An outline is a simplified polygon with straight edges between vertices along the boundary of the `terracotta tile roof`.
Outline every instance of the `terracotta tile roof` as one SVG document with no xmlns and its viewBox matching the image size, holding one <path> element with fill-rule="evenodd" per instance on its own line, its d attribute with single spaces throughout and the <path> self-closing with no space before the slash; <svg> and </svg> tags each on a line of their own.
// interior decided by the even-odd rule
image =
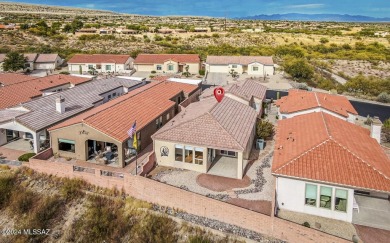
<svg viewBox="0 0 390 243">
<path fill-rule="evenodd" d="M 76 63 L 98 63 L 96 64 L 105 63 L 111 63 L 124 64 L 130 59 L 132 59 L 130 55 L 124 55 L 104 54 L 75 54 L 68 62 L 69 64 Z"/>
<path fill-rule="evenodd" d="M 227 97 L 226 97 L 218 104 L 214 98 L 205 99 L 191 104 L 168 123 L 153 136 L 154 139 L 163 140 L 202 146 L 207 146 L 219 149 L 227 149 L 239 151 L 244 151 L 247 146 L 255 125 L 257 115 L 254 109 L 246 105 Z"/>
<path fill-rule="evenodd" d="M 4 86 L 10 85 L 14 84 L 31 80 L 36 79 L 37 79 L 37 77 L 14 73 L 4 73 L 0 74 L 0 84 L 2 84 Z"/>
<path fill-rule="evenodd" d="M 168 60 L 175 60 L 176 62 L 185 63 L 200 63 L 200 59 L 198 54 L 139 54 L 134 61 L 134 64 L 161 64 Z"/>
<path fill-rule="evenodd" d="M 274 156 L 272 168 L 272 172 L 277 175 L 304 179 L 341 185 L 351 187 L 390 192 L 390 160 L 375 139 L 371 138 L 368 130 L 323 112 L 315 112 L 297 116 L 292 118 L 279 121 L 277 130 Z"/>
<path fill-rule="evenodd" d="M 28 101 L 33 98 L 42 95 L 42 90 L 61 85 L 69 83 L 76 85 L 92 80 L 89 78 L 85 78 L 68 75 L 52 75 L 41 78 L 38 78 L 22 82 L 17 83 L 0 88 L 0 109 L 14 106 L 24 102 Z"/>
<path fill-rule="evenodd" d="M 290 90 L 288 96 L 283 97 L 274 103 L 279 107 L 281 113 L 292 113 L 311 109 L 315 108 L 320 107 L 338 114 L 345 117 L 348 117 L 348 113 L 357 114 L 357 112 L 347 98 L 343 96 L 323 93 L 318 92 L 314 92 L 299 90 Z"/>
<path fill-rule="evenodd" d="M 48 63 L 56 62 L 56 60 L 58 56 L 58 54 L 39 54 L 37 59 L 34 61 L 37 63 L 46 63 L 50 62 Z"/>
<path fill-rule="evenodd" d="M 137 130 L 141 130 L 145 126 L 157 118 L 176 104 L 172 101 L 170 99 L 182 92 L 189 94 L 200 88 L 198 86 L 180 83 L 165 81 L 167 82 L 154 82 L 143 87 L 139 90 L 137 89 L 119 98 L 106 103 L 106 104 L 91 110 L 86 114 L 83 114 L 76 117 L 69 122 L 62 123 L 50 129 L 51 130 L 62 128 L 71 124 L 83 123 L 92 127 L 121 142 L 127 141 L 128 137 L 127 132 L 131 127 L 136 119 L 137 123 Z"/>
<path fill-rule="evenodd" d="M 222 64 L 220 65 L 236 64 L 247 65 L 251 63 L 257 62 L 266 65 L 275 65 L 271 56 L 207 56 L 206 63 L 209 64 Z"/>
<path fill-rule="evenodd" d="M 227 91 L 230 93 L 242 98 L 248 101 L 252 99 L 252 96 L 260 99 L 264 100 L 265 98 L 267 87 L 263 85 L 256 81 L 249 79 L 246 80 L 240 83 L 232 85 Z"/>
</svg>

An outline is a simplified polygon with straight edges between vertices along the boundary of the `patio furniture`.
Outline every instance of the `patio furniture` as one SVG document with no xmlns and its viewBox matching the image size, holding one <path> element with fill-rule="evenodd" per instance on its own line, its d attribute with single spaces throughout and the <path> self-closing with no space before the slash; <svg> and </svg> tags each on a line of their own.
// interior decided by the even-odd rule
<svg viewBox="0 0 390 243">
<path fill-rule="evenodd" d="M 110 152 L 107 152 L 105 155 L 105 157 L 108 159 L 106 160 L 110 160 L 114 158 L 114 153 Z"/>
<path fill-rule="evenodd" d="M 314 199 L 307 199 L 307 204 L 315 206 L 316 200 Z"/>
<path fill-rule="evenodd" d="M 347 200 L 341 199 L 339 200 L 339 204 L 335 205 L 335 207 L 337 210 L 346 212 L 347 204 Z"/>
<path fill-rule="evenodd" d="M 359 206 L 358 205 L 355 197 L 353 197 L 353 209 L 357 209 L 357 210 L 359 214 Z"/>
<path fill-rule="evenodd" d="M 327 207 L 327 205 L 330 201 L 330 197 L 328 196 L 321 196 L 320 199 L 320 206 L 323 207 Z"/>
</svg>

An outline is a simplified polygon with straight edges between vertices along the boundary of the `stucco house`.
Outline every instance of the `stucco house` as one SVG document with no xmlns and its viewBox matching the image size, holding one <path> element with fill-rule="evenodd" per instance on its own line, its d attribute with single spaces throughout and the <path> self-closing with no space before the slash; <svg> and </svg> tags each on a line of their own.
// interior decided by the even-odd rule
<svg viewBox="0 0 390 243">
<path fill-rule="evenodd" d="M 39 54 L 35 61 L 34 62 L 34 70 L 53 70 L 60 66 L 63 62 L 63 59 L 57 54 Z"/>
<path fill-rule="evenodd" d="M 154 71 L 158 73 L 178 73 L 186 71 L 186 66 L 188 66 L 188 72 L 192 74 L 198 74 L 200 69 L 200 58 L 198 54 L 139 54 L 134 61 L 134 67 L 137 71 L 144 72 L 150 72 Z"/>
<path fill-rule="evenodd" d="M 137 137 L 138 147 L 137 149 L 140 153 L 152 143 L 151 135 L 161 128 L 164 124 L 168 123 L 179 111 L 179 107 L 188 101 L 196 99 L 200 92 L 200 87 L 197 85 L 166 81 L 161 82 L 152 82 L 121 96 L 120 97 L 72 118 L 49 129 L 53 153 L 69 158 L 73 158 L 79 160 L 122 168 L 134 161 L 135 156 L 134 137 Z M 129 137 L 128 131 L 136 121 L 136 133 L 131 137 Z"/>
<path fill-rule="evenodd" d="M 263 77 L 270 76 L 274 75 L 275 69 L 273 60 L 271 56 L 207 56 L 205 64 L 206 72 L 213 73 L 225 73 L 227 74 L 233 70 L 239 74 L 245 73 L 252 76 L 258 76 Z"/>
<path fill-rule="evenodd" d="M 98 72 L 108 73 L 130 73 L 133 67 L 133 58 L 129 55 L 100 54 L 75 54 L 68 62 L 68 68 L 69 72 L 76 73 L 86 73 L 91 70 L 94 70 Z"/>
<path fill-rule="evenodd" d="M 329 94 L 325 93 L 300 90 L 289 90 L 289 94 L 276 101 L 275 103 L 278 108 L 278 115 L 280 120 L 293 117 L 298 115 L 321 111 L 327 113 L 344 120 L 354 123 L 358 114 L 355 109 L 346 97 L 338 95 Z"/>
<path fill-rule="evenodd" d="M 380 138 L 381 122 L 374 122 L 371 129 L 371 135 L 369 130 L 321 111 L 300 115 L 287 119 L 278 122 L 272 169 L 272 173 L 276 178 L 276 207 L 281 210 L 287 210 L 335 219 L 350 222 L 359 215 L 359 195 L 364 195 L 364 202 L 381 198 L 384 204 L 388 205 L 388 200 L 390 193 L 390 160 L 378 142 Z M 368 210 L 367 206 L 360 208 L 360 215 L 363 210 Z"/>
<path fill-rule="evenodd" d="M 225 96 L 240 102 L 251 107 L 255 109 L 260 118 L 264 111 L 263 108 L 263 103 L 265 102 L 266 96 L 267 87 L 263 85 L 257 81 L 252 79 L 249 79 L 233 84 L 224 87 L 225 91 Z M 214 97 L 214 87 L 205 90 L 200 97 L 202 99 L 210 97 Z"/>
<path fill-rule="evenodd" d="M 157 164 L 167 166 L 192 170 L 203 173 L 208 173 L 233 178 L 242 179 L 254 140 L 257 117 L 256 111 L 252 108 L 240 102 L 226 96 L 219 104 L 213 96 L 191 104 L 152 136 L 153 140 Z"/>
</svg>

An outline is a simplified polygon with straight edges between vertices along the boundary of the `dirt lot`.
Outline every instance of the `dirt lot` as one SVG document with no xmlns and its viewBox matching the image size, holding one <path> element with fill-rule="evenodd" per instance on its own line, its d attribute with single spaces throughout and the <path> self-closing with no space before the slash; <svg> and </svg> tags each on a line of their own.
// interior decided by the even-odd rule
<svg viewBox="0 0 390 243">
<path fill-rule="evenodd" d="M 374 76 L 380 78 L 386 78 L 390 76 L 390 64 L 389 62 L 385 62 L 379 61 L 376 66 L 372 63 L 367 61 L 360 61 L 354 60 L 356 61 L 340 60 L 332 60 L 334 61 L 329 61 L 327 62 L 332 64 L 332 69 L 333 73 L 338 74 L 339 72 L 343 72 L 346 75 L 350 77 L 354 77 L 361 73 L 365 76 Z"/>
</svg>

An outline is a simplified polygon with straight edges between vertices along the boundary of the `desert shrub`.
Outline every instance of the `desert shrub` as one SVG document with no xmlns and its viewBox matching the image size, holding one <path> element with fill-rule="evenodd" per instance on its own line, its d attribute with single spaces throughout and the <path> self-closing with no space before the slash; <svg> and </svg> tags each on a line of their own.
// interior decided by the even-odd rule
<svg viewBox="0 0 390 243">
<path fill-rule="evenodd" d="M 61 71 L 59 74 L 69 75 L 70 73 L 67 71 Z"/>
<path fill-rule="evenodd" d="M 306 227 L 310 228 L 310 223 L 309 223 L 305 221 L 302 225 Z"/>
<path fill-rule="evenodd" d="M 364 122 L 365 125 L 371 125 L 373 121 L 371 117 L 370 118 L 369 114 Z"/>
<path fill-rule="evenodd" d="M 154 70 L 151 71 L 152 74 L 156 74 L 156 71 Z"/>
<path fill-rule="evenodd" d="M 314 71 L 313 67 L 307 62 L 307 60 L 300 58 L 289 57 L 284 59 L 283 66 L 286 72 L 290 74 L 292 77 L 300 79 L 309 79 L 313 77 Z"/>
<path fill-rule="evenodd" d="M 30 158 L 36 155 L 35 153 L 28 153 L 21 155 L 18 159 L 19 161 L 23 161 L 28 162 Z"/>
<path fill-rule="evenodd" d="M 12 203 L 10 205 L 12 210 L 17 213 L 19 214 L 23 214 L 28 212 L 32 207 L 34 202 L 37 198 L 37 194 L 36 196 L 32 191 L 25 189 L 21 186 L 18 190 L 14 192 L 11 198 Z"/>
<path fill-rule="evenodd" d="M 260 138 L 267 139 L 273 136 L 274 132 L 274 127 L 272 123 L 267 120 L 260 120 L 257 125 L 257 130 L 256 128 L 257 134 L 257 136 Z"/>
<path fill-rule="evenodd" d="M 320 40 L 320 43 L 324 44 L 329 42 L 329 39 L 328 39 L 324 37 L 323 36 Z"/>
<path fill-rule="evenodd" d="M 380 93 L 377 97 L 377 101 L 385 103 L 390 103 L 390 94 L 387 93 L 387 92 L 384 92 Z"/>
<path fill-rule="evenodd" d="M 199 70 L 199 75 L 205 75 L 205 70 Z"/>
<path fill-rule="evenodd" d="M 197 235 L 195 236 L 190 236 L 189 239 L 189 243 L 212 243 L 213 241 L 213 240 L 206 236 L 202 235 Z"/>
<path fill-rule="evenodd" d="M 149 214 L 140 221 L 132 228 L 131 235 L 133 236 L 134 242 L 147 243 L 152 242 L 156 243 L 177 242 L 179 238 L 177 232 L 176 222 L 166 216 L 162 216 Z"/>
<path fill-rule="evenodd" d="M 4 173 L 0 175 L 0 208 L 1 208 L 7 203 L 11 196 L 12 191 L 14 187 L 15 176 L 12 174 Z"/>
<path fill-rule="evenodd" d="M 383 122 L 383 127 L 385 128 L 389 128 L 390 130 L 390 118 L 386 120 Z"/>
<path fill-rule="evenodd" d="M 60 191 L 61 195 L 67 200 L 71 200 L 77 198 L 85 193 L 82 192 L 83 185 L 84 186 L 86 182 L 80 179 L 75 179 L 63 178 L 61 182 L 62 182 L 62 185 Z"/>
</svg>

